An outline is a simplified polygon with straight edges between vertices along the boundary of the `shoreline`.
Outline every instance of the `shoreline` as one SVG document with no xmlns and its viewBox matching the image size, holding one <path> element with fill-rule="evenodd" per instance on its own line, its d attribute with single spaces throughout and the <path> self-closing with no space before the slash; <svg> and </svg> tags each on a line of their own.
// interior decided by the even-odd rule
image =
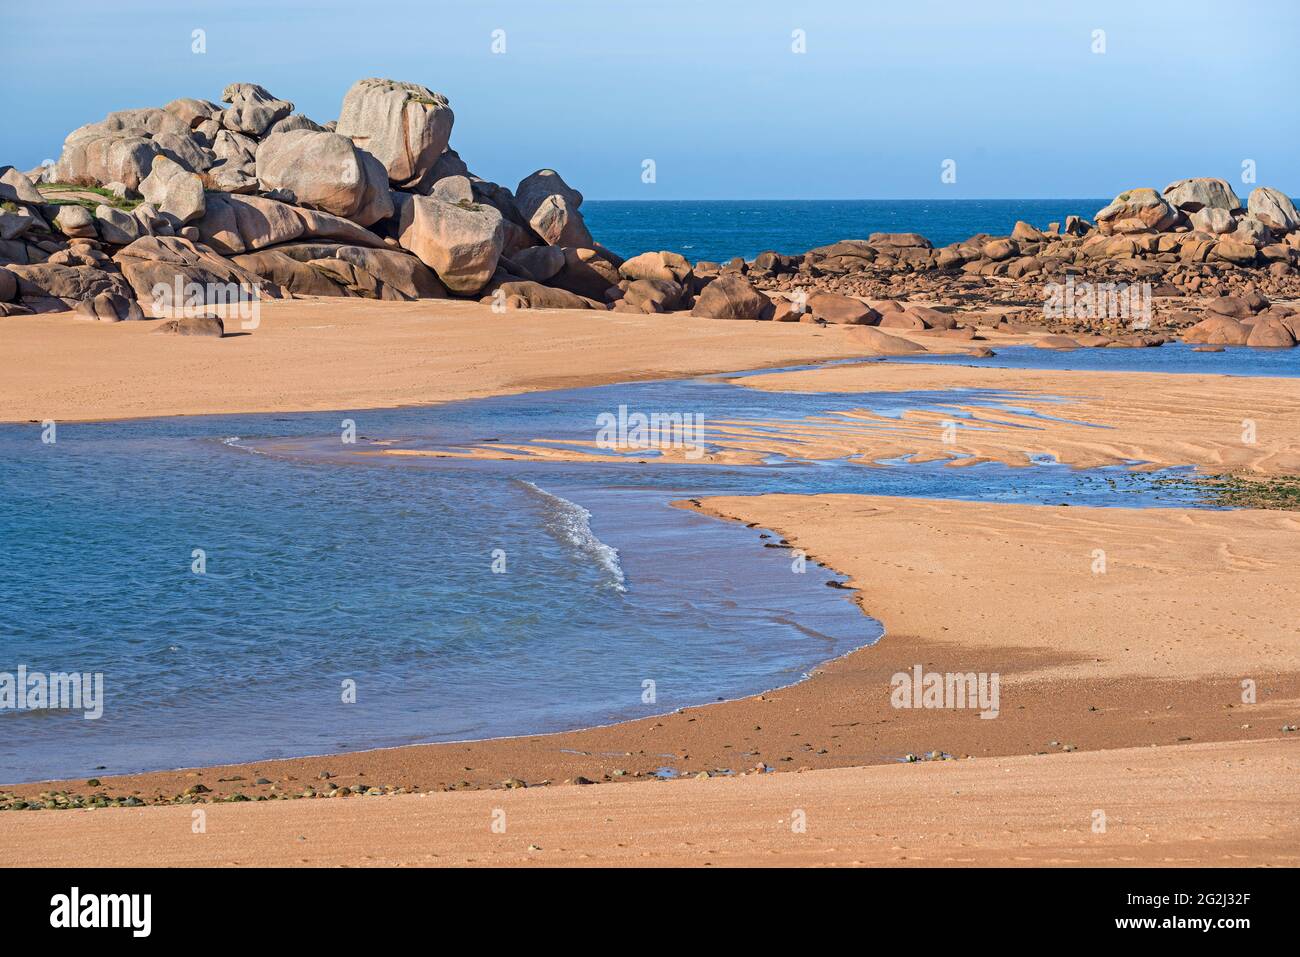
<svg viewBox="0 0 1300 957">
<path fill-rule="evenodd" d="M 95 422 L 183 416 L 380 410 L 547 390 L 732 372 L 878 355 L 850 326 L 714 320 L 678 313 L 653 315 L 565 310 L 512 310 L 500 316 L 476 301 L 430 300 L 408 303 L 362 300 L 297 299 L 264 303 L 261 324 L 254 333 L 213 339 L 153 335 L 154 322 L 94 323 L 71 321 L 64 314 L 6 319 L 0 329 L 0 424 L 28 424 L 42 421 Z M 918 339 L 936 353 L 964 353 L 969 344 L 894 330 L 900 337 Z M 1031 342 L 1034 336 L 989 331 L 981 346 Z M 580 353 L 583 370 L 556 375 L 551 369 L 569 367 Z"/>
<path fill-rule="evenodd" d="M 964 403 L 957 394 L 947 408 L 907 408 L 898 416 L 861 409 L 810 415 L 800 419 L 727 419 L 709 429 L 709 449 L 699 461 L 726 466 L 757 465 L 772 454 L 795 461 L 845 461 L 871 468 L 906 459 L 909 465 L 939 462 L 950 468 L 991 462 L 1024 469 L 1042 455 L 1077 470 L 1114 466 L 1142 472 L 1191 467 L 1200 476 L 1243 475 L 1269 479 L 1300 475 L 1300 438 L 1290 426 L 1300 413 L 1294 378 L 1200 373 L 1125 372 L 1012 368 L 896 362 L 825 363 L 808 369 L 722 376 L 730 384 L 767 392 L 818 395 L 847 394 L 1001 392 L 1007 397 L 996 404 Z M 530 442 L 468 445 L 459 449 L 384 448 L 377 455 L 455 460 L 618 462 L 621 457 L 540 436 Z M 687 462 L 678 449 L 663 450 L 656 463 Z M 1254 430 L 1248 442 L 1243 431 L 1248 422 Z"/>
<path fill-rule="evenodd" d="M 844 787 L 861 788 L 855 773 L 899 774 L 932 766 L 979 766 L 1013 760 L 1039 761 L 1071 781 L 1075 757 L 1109 768 L 1133 753 L 1181 757 L 1188 742 L 1252 761 L 1280 746 L 1278 727 L 1294 726 L 1300 701 L 1300 650 L 1276 622 L 1300 618 L 1300 600 L 1275 585 L 1276 569 L 1300 564 L 1289 512 L 1060 507 L 881 496 L 816 495 L 713 496 L 701 504 L 715 518 L 768 528 L 848 580 L 860 610 L 886 630 L 881 640 L 821 664 L 805 679 L 758 694 L 573 731 L 425 744 L 111 776 L 92 790 L 136 802 L 81 824 L 86 811 L 58 817 L 0 814 L 0 843 L 15 847 L 52 827 L 110 835 L 92 862 L 112 862 L 123 834 L 196 804 L 254 825 L 280 813 L 329 817 L 346 829 L 396 813 L 398 825 L 420 799 L 435 808 L 484 792 L 483 801 L 554 792 L 596 814 L 614 790 L 648 813 L 664 799 L 654 788 L 581 790 L 584 783 L 654 782 L 665 766 L 682 778 L 727 778 L 701 788 L 736 786 L 748 801 L 771 781 L 846 772 Z M 1263 456 L 1279 471 L 1291 470 L 1289 429 L 1292 379 L 954 367 L 882 362 L 740 376 L 746 387 L 818 392 L 1033 386 L 1136 420 L 1146 447 L 1163 440 L 1189 464 L 1212 464 L 1217 450 L 1151 434 L 1153 420 L 1170 434 L 1204 436 L 1207 419 L 1234 422 L 1242 402 L 1260 413 Z M 894 710 L 888 703 L 889 677 L 919 664 L 933 670 L 1002 671 L 1004 709 L 998 721 L 982 721 L 968 711 Z M 1139 571 L 1113 595 L 1090 575 L 1074 583 L 1099 537 L 1120 567 L 1136 556 Z M 1250 858 L 1291 860 L 1300 841 L 1287 832 L 1285 839 L 1258 837 Z M 89 793 L 84 779 L 0 786 L 26 800 L 54 790 Z M 1245 722 L 1237 703 L 1243 673 L 1267 689 Z M 959 804 L 943 801 L 932 812 L 955 832 L 964 827 Z M 1243 629 L 1236 609 L 1244 605 L 1272 617 Z M 283 848 L 265 863 L 302 863 Z M 1237 794 L 1274 781 L 1271 770 Z M 1080 602 L 1093 602 L 1092 612 L 1074 620 Z M 170 843 L 161 839 L 151 852 L 166 857 Z M 900 768 L 906 753 L 922 759 Z M 467 861 L 484 851 L 473 843 Z"/>
<path fill-rule="evenodd" d="M 225 854 L 225 863 L 324 864 L 342 834 L 385 849 L 374 862 L 473 864 L 508 853 L 509 863 L 633 863 L 618 846 L 588 847 L 566 831 L 562 853 L 538 862 L 530 848 L 559 838 L 504 845 L 484 827 L 467 830 L 453 809 L 510 807 L 538 800 L 581 828 L 613 803 L 626 806 L 629 824 L 665 816 L 684 835 L 701 826 L 699 802 L 724 799 L 768 807 L 765 794 L 815 793 L 856 806 L 864 787 L 899 789 L 895 807 L 920 806 L 938 832 L 970 838 L 969 803 L 929 800 L 944 781 L 987 797 L 994 812 L 1017 792 L 1023 777 L 1003 777 L 1011 767 L 1043 782 L 1035 819 L 1064 815 L 1085 835 L 1092 806 L 1061 805 L 1061 790 L 1117 790 L 1132 807 L 1149 808 L 1173 794 L 1169 813 L 1181 820 L 1186 775 L 1231 766 L 1213 816 L 1234 803 L 1235 843 L 1228 842 L 1221 825 L 1167 826 L 1122 850 L 1104 844 L 1090 853 L 1098 863 L 1164 864 L 1168 841 L 1188 839 L 1179 850 L 1206 862 L 1235 854 L 1281 862 L 1300 860 L 1300 830 L 1254 799 L 1264 789 L 1286 791 L 1296 766 L 1288 736 L 1276 730 L 1300 708 L 1300 648 L 1276 645 L 1276 627 L 1242 646 L 1230 629 L 1196 637 L 1196 647 L 1179 649 L 1138 621 L 1114 636 L 1119 611 L 1069 642 L 1045 646 L 1032 626 L 1017 637 L 991 616 L 1007 615 L 999 582 L 1020 578 L 1054 552 L 1058 525 L 1106 519 L 1131 547 L 1162 557 L 1189 581 L 1226 574 L 1239 579 L 1238 596 L 1258 608 L 1271 576 L 1265 569 L 1240 574 L 1231 566 L 1278 542 L 1277 527 L 1294 523 L 1278 513 L 1060 508 L 878 497 L 771 495 L 706 499 L 711 514 L 737 523 L 781 516 L 770 524 L 833 568 L 842 563 L 858 591 L 853 600 L 885 626 L 883 639 L 824 664 L 803 681 L 761 694 L 580 731 L 398 748 L 115 777 L 104 781 L 105 792 L 163 798 L 162 804 L 56 816 L 0 814 L 0 866 L 21 861 L 25 846 L 75 849 L 84 864 L 190 863 Z M 917 662 L 929 669 L 998 667 L 1004 672 L 1002 714 L 993 722 L 961 710 L 893 710 L 887 703 L 889 675 Z M 928 554 L 946 527 L 985 542 L 994 554 L 971 553 L 956 542 L 948 553 L 961 563 L 928 591 L 898 577 L 912 554 Z M 897 863 L 899 840 L 879 842 L 892 820 L 875 804 L 854 818 L 867 829 L 828 851 L 830 861 L 873 859 Z M 1010 836 L 988 861 L 1009 864 L 1068 839 L 1029 827 Z M 189 820 L 191 804 L 224 822 L 204 849 L 188 846 L 188 827 L 171 836 L 169 820 Z M 321 843 L 307 849 L 283 840 L 250 855 L 244 835 L 285 824 Z M 1020 597 L 1045 620 L 1060 620 L 1064 595 L 1044 586 L 1040 567 L 1035 591 Z M 1262 698 L 1246 716 L 1233 706 L 1242 672 L 1258 680 Z M 999 540 L 1011 526 L 1026 533 L 1038 553 L 1002 568 L 1020 550 Z M 654 851 L 666 863 L 706 863 L 693 844 Z M 1205 563 L 1229 528 L 1240 551 L 1207 571 Z M 1154 533 L 1177 534 L 1189 547 L 1175 559 L 1151 541 Z M 956 608 L 980 628 L 960 637 L 944 636 Z M 998 582 L 963 585 L 967 568 L 997 568 Z M 324 801 L 323 789 L 350 786 L 369 792 Z M 1150 571 L 1140 570 L 1124 588 L 1146 593 Z M 677 781 L 658 781 L 655 771 L 667 763 L 681 770 Z M 409 834 L 416 822 L 450 815 L 449 823 Z M 723 775 L 715 769 L 740 754 L 757 755 Z M 1295 613 L 1294 594 L 1272 612 L 1277 621 Z M 211 789 L 177 803 L 167 797 L 197 785 Z M 33 795 L 54 785 L 43 782 L 4 790 Z M 316 799 L 280 800 L 308 787 L 322 791 Z M 581 784 L 635 782 L 640 788 L 583 788 Z M 988 594 L 978 616 L 971 616 L 970 596 Z M 529 818 L 546 835 L 556 818 Z M 1127 603 L 1110 596 L 1099 607 L 1116 610 Z M 130 833 L 154 835 L 130 850 Z M 399 846 L 383 836 L 395 830 L 406 834 Z M 953 758 L 926 760 L 929 747 Z M 217 799 L 244 794 L 241 807 Z M 82 839 L 98 834 L 89 857 Z M 253 785 L 263 775 L 275 785 Z"/>
<path fill-rule="evenodd" d="M 1196 739 L 1247 743 L 1276 734 L 1273 725 L 1287 721 L 1300 697 L 1300 653 L 1259 655 L 1228 667 L 1183 655 L 1170 680 L 1167 667 L 1097 667 L 1102 660 L 1084 661 L 1099 650 L 1037 647 L 1036 638 L 1013 648 L 990 647 L 1002 664 L 1013 663 L 1017 677 L 1004 687 L 1031 703 L 1039 718 L 1004 735 L 1005 721 L 970 721 L 970 714 L 922 711 L 892 714 L 886 702 L 889 675 L 919 663 L 978 653 L 978 646 L 941 637 L 947 626 L 915 628 L 908 618 L 919 614 L 928 621 L 952 620 L 923 611 L 936 596 L 899 586 L 887 601 L 859 587 L 854 603 L 885 627 L 884 638 L 822 664 L 806 679 L 764 693 L 582 730 L 471 741 L 412 745 L 335 754 L 113 776 L 103 787 L 110 793 L 166 796 L 203 783 L 207 800 L 237 793 L 265 796 L 276 790 L 247 783 L 264 775 L 290 788 L 320 787 L 319 772 L 331 773 L 329 788 L 360 783 L 417 790 L 498 789 L 509 779 L 534 784 L 573 780 L 650 779 L 665 763 L 677 765 L 681 777 L 726 767 L 741 777 L 758 765 L 777 770 L 792 770 L 797 760 L 810 769 L 896 763 L 906 751 L 925 754 L 931 744 L 948 754 L 996 757 L 1037 753 L 1067 714 L 1091 710 L 1096 729 L 1069 732 L 1086 751 L 1156 744 L 1133 711 L 1132 698 L 1165 701 Z M 1285 514 L 1252 512 L 1190 513 L 1184 510 L 1075 509 L 862 496 L 722 497 L 704 501 L 711 515 L 735 521 L 768 519 L 775 529 L 854 582 L 863 574 L 857 562 L 791 531 L 830 501 L 846 501 L 871 513 L 881 510 L 955 517 L 985 512 L 980 521 L 1049 517 L 1049 521 L 1112 518 L 1119 529 L 1135 524 L 1142 530 L 1129 538 L 1146 542 L 1152 528 L 1182 528 L 1191 515 L 1258 541 L 1273 537 L 1272 528 L 1289 521 Z M 1256 706 L 1268 725 L 1243 729 L 1226 726 L 1218 713 L 1205 711 L 1205 693 L 1229 700 L 1243 666 L 1273 690 L 1273 699 Z M 888 726 L 874 744 L 845 752 L 841 744 L 817 754 L 791 748 L 790 735 L 832 743 L 835 727 L 868 724 L 873 713 Z M 44 781 L 4 788 L 21 796 L 57 788 L 65 782 Z M 893 534 L 903 540 L 915 535 L 910 517 Z M 751 740 L 751 750 L 742 752 L 734 741 Z M 804 517 L 770 520 L 794 510 Z M 875 702 L 860 699 L 869 687 Z"/>
<path fill-rule="evenodd" d="M 665 710 L 552 730 L 523 731 L 443 740 L 409 741 L 401 743 L 342 750 L 309 751 L 298 754 L 244 758 L 229 762 L 186 764 L 157 768 L 115 772 L 92 770 L 82 777 L 59 776 L 17 781 L 0 780 L 0 795 L 11 789 L 28 789 L 48 784 L 58 785 L 94 777 L 133 778 L 162 775 L 175 775 L 221 768 L 249 767 L 274 762 L 306 762 L 336 758 L 344 755 L 361 757 L 412 748 L 488 745 L 525 739 L 542 740 L 566 735 L 608 732 L 630 721 L 659 720 L 681 711 L 737 702 L 774 693 L 810 681 L 823 667 L 876 645 L 884 636 L 883 626 L 862 609 L 849 588 L 842 586 L 842 590 L 832 596 L 848 603 L 846 614 L 851 615 L 859 626 L 867 626 L 866 634 L 862 641 L 831 657 L 815 659 L 792 680 L 725 697 L 713 697 Z M 813 581 L 800 586 L 809 593 L 805 598 L 792 600 L 780 613 L 800 622 L 816 590 Z M 690 514 L 697 514 L 686 500 L 673 500 L 665 494 L 665 506 Z M 828 566 L 823 566 L 828 580 L 842 579 L 843 575 Z M 730 554 L 733 548 L 712 541 L 707 547 Z M 754 534 L 772 530 L 753 527 Z M 749 560 L 758 561 L 758 548 Z M 872 626 L 880 627 L 880 633 L 875 635 Z"/>
<path fill-rule="evenodd" d="M 828 393 L 859 390 L 858 380 L 865 377 L 873 380 L 869 389 L 883 391 L 908 391 L 919 387 L 912 379 L 921 376 L 920 388 L 934 387 L 934 377 L 944 375 L 946 370 L 927 368 L 919 370 L 912 364 L 891 364 L 867 362 L 825 366 L 793 371 L 740 370 L 717 375 L 731 383 L 761 390 L 785 389 Z M 634 721 L 666 716 L 655 714 L 621 718 L 610 721 L 548 731 L 526 731 L 482 737 L 470 737 L 447 741 L 406 742 L 344 751 L 310 751 L 288 756 L 252 758 L 214 764 L 183 765 L 128 772 L 110 772 L 113 777 L 133 777 L 174 774 L 220 767 L 250 766 L 275 761 L 307 761 L 330 758 L 339 754 L 360 755 L 403 748 L 474 744 L 592 732 L 611 728 L 630 720 Z M 973 381 L 984 375 L 1001 382 L 1009 376 L 1037 375 L 1035 386 L 1047 381 L 1068 383 L 1072 379 L 1110 379 L 1128 385 L 1136 373 L 1059 372 L 1055 370 L 1004 370 L 975 367 L 963 367 Z M 827 665 L 876 643 L 879 638 L 835 657 L 814 662 L 803 676 L 795 681 L 766 687 L 761 691 L 685 706 L 691 708 L 720 703 L 729 703 L 791 687 L 822 671 Z M 0 783 L 0 788 L 12 783 L 21 787 L 74 780 L 65 776 Z M 1255 377 L 1251 381 L 1265 388 L 1286 384 L 1290 380 Z M 873 622 L 879 619 L 855 597 L 860 612 Z M 844 570 L 827 563 L 829 570 L 844 577 Z M 690 499 L 671 503 L 685 509 Z M 1163 374 L 1145 374 L 1153 381 L 1158 381 Z M 771 442 L 779 442 L 782 436 L 773 432 Z M 994 418 L 1007 418 L 1004 413 L 992 411 Z M 1208 379 L 1223 378 L 1216 374 L 1207 374 Z M 1081 401 L 1077 392 L 1072 401 Z M 770 530 L 781 534 L 774 525 Z"/>
<path fill-rule="evenodd" d="M 1022 393 L 1035 388 L 1069 396 L 1075 404 L 1092 399 L 1099 408 L 1123 406 L 1126 412 L 1133 412 L 1131 398 L 1121 403 L 1112 385 L 1129 394 L 1136 383 L 1139 393 L 1159 394 L 1161 385 L 1172 387 L 1173 374 L 1108 373 L 931 366 L 908 363 L 828 365 L 799 371 L 719 373 L 733 383 L 755 389 L 828 393 L 844 391 L 906 391 L 944 388 L 1018 386 Z M 626 723 L 664 718 L 668 715 L 650 715 L 567 730 L 417 744 L 399 744 L 344 753 L 356 756 L 407 749 L 476 745 L 602 732 Z M 1292 380 L 1263 378 L 1235 379 L 1215 374 L 1191 377 L 1179 373 L 1176 378 L 1186 380 L 1186 390 L 1204 396 L 1211 385 L 1228 383 L 1233 391 L 1244 386 L 1247 394 L 1239 397 L 1256 409 L 1275 404 L 1273 390 L 1287 388 Z M 275 762 L 327 761 L 339 756 L 339 752 L 321 752 L 294 757 L 244 761 L 231 764 L 191 766 L 113 776 L 133 779 L 221 768 L 244 767 Z M 839 661 L 880 645 L 880 640 L 814 666 L 806 679 L 770 688 L 756 697 L 801 685 Z M 799 524 L 788 524 L 779 512 L 760 525 L 793 541 Z M 860 454 L 862 449 L 836 447 L 830 451 L 804 448 L 784 451 L 816 458 L 828 455 Z M 888 632 L 889 624 L 858 595 L 852 599 L 864 616 L 876 621 Z M 842 578 L 851 578 L 852 574 L 830 555 L 824 565 Z M 764 440 L 775 448 L 784 439 L 780 433 L 772 433 Z M 49 779 L 22 783 L 23 788 L 71 779 Z M 724 519 L 733 517 L 706 506 L 705 512 Z M 1207 458 L 1185 460 L 1185 464 L 1205 466 Z M 680 500 L 672 504 L 686 509 L 692 500 Z M 720 703 L 729 704 L 755 697 L 748 695 Z M 1138 409 L 1138 419 L 1149 421 L 1149 414 Z M 1008 414 L 994 411 L 992 417 L 1005 420 Z M 808 548 L 809 556 L 817 561 L 818 552 Z M 925 502 L 901 497 L 897 502 Z M 1180 450 L 1185 455 L 1191 450 L 1184 444 Z M 718 702 L 693 707 L 713 707 Z M 800 431 L 807 439 L 807 428 Z M 1269 453 L 1276 460 L 1276 449 Z"/>
</svg>

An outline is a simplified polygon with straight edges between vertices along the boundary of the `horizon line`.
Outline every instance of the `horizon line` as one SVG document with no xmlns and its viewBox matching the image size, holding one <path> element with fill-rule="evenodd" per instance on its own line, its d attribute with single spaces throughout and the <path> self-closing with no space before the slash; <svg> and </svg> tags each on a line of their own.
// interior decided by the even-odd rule
<svg viewBox="0 0 1300 957">
<path fill-rule="evenodd" d="M 1078 197 L 1063 196 L 1057 197 L 1036 196 L 1030 197 L 966 197 L 956 198 L 934 197 L 911 197 L 889 198 L 864 197 L 810 198 L 771 197 L 738 198 L 732 197 L 682 197 L 658 199 L 635 199 L 623 197 L 584 197 L 583 202 L 615 202 L 652 204 L 657 203 L 687 202 L 768 203 L 816 203 L 855 202 L 905 203 L 910 202 L 1050 202 L 1093 201 L 1100 200 L 1103 204 L 1111 202 L 1111 198 L 1082 196 Z"/>
</svg>

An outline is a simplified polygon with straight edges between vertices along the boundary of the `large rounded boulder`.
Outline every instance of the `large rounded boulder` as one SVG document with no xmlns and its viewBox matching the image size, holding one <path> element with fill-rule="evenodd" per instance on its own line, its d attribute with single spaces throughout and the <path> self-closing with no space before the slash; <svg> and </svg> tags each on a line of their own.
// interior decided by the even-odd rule
<svg viewBox="0 0 1300 957">
<path fill-rule="evenodd" d="M 150 107 L 115 111 L 108 114 L 103 121 L 92 125 L 111 132 L 129 132 L 137 135 L 156 136 L 164 132 L 181 133 L 187 132 L 189 128 L 185 123 L 163 108 Z"/>
<path fill-rule="evenodd" d="M 434 271 L 452 293 L 471 294 L 479 292 L 493 276 L 502 252 L 504 240 L 503 220 L 499 211 L 489 205 L 470 203 L 449 203 L 430 197 L 396 192 L 399 245 L 414 254 Z"/>
<path fill-rule="evenodd" d="M 1189 218 L 1192 227 L 1197 231 L 1214 235 L 1230 233 L 1236 228 L 1236 220 L 1230 212 L 1225 209 L 1217 207 L 1205 207 L 1190 213 Z"/>
<path fill-rule="evenodd" d="M 212 120 L 221 113 L 221 107 L 209 101 L 187 97 L 174 100 L 165 105 L 162 109 L 178 119 L 187 129 L 192 129 L 204 122 Z"/>
<path fill-rule="evenodd" d="M 1179 210 L 1173 205 L 1150 188 L 1138 188 L 1121 193 L 1109 204 L 1097 212 L 1095 221 L 1105 234 L 1113 231 L 1128 232 L 1144 229 L 1160 231 L 1171 228 L 1180 218 Z"/>
<path fill-rule="evenodd" d="M 386 171 L 381 163 L 367 152 L 357 148 L 349 138 L 335 133 L 298 129 L 270 136 L 258 145 L 256 155 L 256 177 L 263 190 L 273 191 L 299 205 L 324 211 L 350 220 L 362 226 L 369 226 L 392 215 L 393 203 Z"/>
<path fill-rule="evenodd" d="M 563 289 L 555 288 L 532 281 L 507 281 L 498 286 L 497 295 L 484 300 L 490 303 L 497 301 L 503 302 L 507 309 L 606 309 L 605 304 L 601 301 L 589 299 Z"/>
<path fill-rule="evenodd" d="M 65 141 L 64 148 L 53 175 L 60 182 L 101 187 L 114 182 L 122 183 L 131 190 L 138 189 L 140 183 L 150 172 L 153 157 L 159 152 L 159 148 L 149 137 L 138 132 L 111 130 L 97 124 L 75 130 Z"/>
<path fill-rule="evenodd" d="M 172 217 L 181 225 L 202 217 L 205 211 L 205 194 L 203 182 L 200 176 L 188 170 L 165 155 L 159 154 L 153 158 L 150 174 L 140 183 L 139 190 L 145 201 L 153 205 L 162 213 Z"/>
<path fill-rule="evenodd" d="M 1235 232 L 1231 236 L 1218 239 L 1210 250 L 1210 256 L 1214 259 L 1232 263 L 1241 266 L 1248 266 L 1253 264 L 1257 257 L 1258 251 L 1255 245 L 1235 237 L 1239 234 Z"/>
<path fill-rule="evenodd" d="M 515 205 L 534 232 L 547 244 L 570 247 L 591 248 L 595 243 L 579 211 L 583 198 L 581 194 L 567 185 L 558 173 L 549 169 L 542 169 L 532 174 L 520 182 L 515 193 Z"/>
<path fill-rule="evenodd" d="M 113 259 L 140 302 L 149 305 L 151 313 L 156 316 L 184 305 L 199 305 L 190 298 L 200 293 L 204 304 L 212 303 L 233 286 L 239 287 L 241 297 L 261 298 L 259 277 L 207 248 L 180 237 L 144 236 L 119 251 Z"/>
<path fill-rule="evenodd" d="M 1251 192 L 1248 199 L 1248 211 L 1251 216 L 1266 223 L 1276 229 L 1287 232 L 1300 228 L 1300 214 L 1291 199 L 1279 191 L 1268 187 L 1258 187 Z"/>
<path fill-rule="evenodd" d="M 1233 318 L 1223 315 L 1213 315 L 1195 324 L 1183 333 L 1183 342 L 1190 344 L 1231 345 L 1246 345 L 1251 331 L 1249 327 Z"/>
<path fill-rule="evenodd" d="M 693 268 L 689 262 L 678 253 L 667 251 L 643 253 L 624 261 L 619 268 L 620 275 L 629 280 L 655 279 L 674 282 L 681 286 L 689 288 L 694 278 Z"/>
<path fill-rule="evenodd" d="M 1242 208 L 1242 204 L 1229 184 L 1222 179 L 1201 177 L 1178 180 L 1168 185 L 1163 192 L 1164 199 L 1173 206 L 1189 213 L 1205 208 L 1217 208 L 1232 212 Z"/>
<path fill-rule="evenodd" d="M 604 301 L 608 300 L 608 291 L 620 283 L 619 267 L 621 263 L 616 256 L 603 248 L 564 247 L 564 266 L 549 280 L 549 284 L 588 298 Z"/>
<path fill-rule="evenodd" d="M 539 282 L 545 282 L 551 279 L 564 268 L 566 261 L 565 251 L 561 247 L 543 245 L 527 247 L 512 254 L 512 261 L 524 269 L 528 275 Z"/>
<path fill-rule="evenodd" d="M 1255 348 L 1293 348 L 1296 344 L 1296 339 L 1290 328 L 1279 319 L 1271 318 L 1262 318 L 1251 325 L 1246 345 Z"/>
<path fill-rule="evenodd" d="M 222 95 L 223 102 L 229 103 L 230 107 L 221 113 L 221 123 L 226 128 L 249 136 L 258 137 L 265 135 L 274 124 L 293 113 L 294 103 L 276 98 L 264 88 L 256 84 L 237 83 L 226 86 Z"/>
<path fill-rule="evenodd" d="M 857 326 L 853 331 L 853 336 L 875 354 L 884 355 L 903 355 L 925 353 L 929 351 L 926 347 L 907 339 L 884 332 L 873 326 Z"/>
<path fill-rule="evenodd" d="M 656 278 L 635 279 L 628 283 L 621 301 L 628 307 L 647 313 L 660 313 L 672 311 L 683 307 L 688 301 L 689 297 L 686 289 L 676 281 Z"/>
<path fill-rule="evenodd" d="M 336 130 L 373 156 L 385 167 L 389 179 L 396 186 L 412 185 L 429 172 L 447 147 L 455 117 L 446 98 L 420 85 L 370 77 L 356 82 L 345 94 Z"/>
<path fill-rule="evenodd" d="M 818 291 L 808 298 L 806 316 L 829 323 L 853 325 L 876 325 L 883 324 L 882 314 L 858 299 L 825 291 Z M 903 316 L 902 312 L 894 312 L 889 315 Z"/>
<path fill-rule="evenodd" d="M 719 319 L 755 320 L 770 320 L 775 310 L 772 301 L 738 273 L 729 273 L 720 276 L 708 284 L 701 292 L 691 312 L 691 316 Z"/>
<path fill-rule="evenodd" d="M 13 301 L 17 297 L 18 291 L 18 281 L 15 275 L 3 267 L 0 267 L 0 303 L 5 303 Z"/>
<path fill-rule="evenodd" d="M 31 180 L 24 174 L 11 166 L 0 166 L 0 202 L 5 201 L 34 205 L 44 204 L 44 198 Z"/>
</svg>

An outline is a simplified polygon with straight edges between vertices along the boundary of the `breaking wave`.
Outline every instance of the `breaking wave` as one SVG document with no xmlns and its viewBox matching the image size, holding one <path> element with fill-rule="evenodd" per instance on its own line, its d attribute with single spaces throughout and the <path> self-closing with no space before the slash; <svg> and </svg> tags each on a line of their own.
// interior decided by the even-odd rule
<svg viewBox="0 0 1300 957">
<path fill-rule="evenodd" d="M 579 557 L 593 562 L 605 574 L 603 585 L 619 592 L 626 592 L 625 575 L 619 560 L 618 551 L 595 536 L 590 525 L 591 513 L 580 505 L 546 491 L 529 481 L 517 480 L 543 503 L 547 532 L 574 551 Z"/>
</svg>

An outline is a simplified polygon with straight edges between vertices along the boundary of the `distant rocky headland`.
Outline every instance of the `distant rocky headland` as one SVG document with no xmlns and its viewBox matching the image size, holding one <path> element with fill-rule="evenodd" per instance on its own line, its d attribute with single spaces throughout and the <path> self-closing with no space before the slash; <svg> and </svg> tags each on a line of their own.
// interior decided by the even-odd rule
<svg viewBox="0 0 1300 957">
<path fill-rule="evenodd" d="M 345 94 L 337 120 L 317 123 L 259 85 L 236 82 L 222 91 L 221 104 L 187 97 L 159 107 L 118 111 L 68 134 L 58 161 L 27 173 L 0 166 L 0 317 L 71 311 L 73 317 L 106 321 L 167 317 L 225 302 L 232 286 L 262 298 L 312 296 L 405 300 L 468 297 L 508 309 L 569 308 L 657 313 L 684 310 L 710 318 L 854 324 L 976 339 L 976 320 L 1031 325 L 1058 335 L 1057 345 L 1155 345 L 1178 333 L 1187 341 L 1216 345 L 1292 346 L 1300 335 L 1300 311 L 1279 301 L 1300 298 L 1300 215 L 1287 195 L 1264 186 L 1253 189 L 1244 203 L 1224 179 L 1198 178 L 1123 192 L 1088 221 L 1076 215 L 1041 228 L 1020 221 L 1007 236 L 981 235 L 937 249 L 919 233 L 873 234 L 790 255 L 773 251 L 727 263 L 691 262 L 673 251 L 651 250 L 625 259 L 597 243 L 583 220 L 582 195 L 553 170 L 540 168 L 511 188 L 476 177 L 450 144 L 454 115 L 447 98 L 417 84 L 372 78 L 358 81 Z M 168 331 L 220 335 L 219 317 L 183 315 L 164 326 Z M 872 343 L 882 351 L 901 348 L 883 333 Z"/>
</svg>

